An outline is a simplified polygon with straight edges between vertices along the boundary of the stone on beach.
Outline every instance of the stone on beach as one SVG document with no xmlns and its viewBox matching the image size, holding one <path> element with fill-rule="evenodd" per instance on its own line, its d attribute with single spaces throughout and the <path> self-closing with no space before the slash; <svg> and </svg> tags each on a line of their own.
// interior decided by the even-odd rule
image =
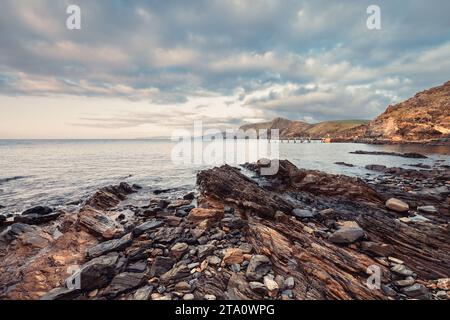
<svg viewBox="0 0 450 320">
<path fill-rule="evenodd" d="M 409 205 L 406 203 L 400 200 L 395 198 L 390 198 L 392 199 L 387 200 L 385 206 L 386 204 L 386 207 L 392 210 L 397 212 L 402 213 L 409 211 Z"/>
<path fill-rule="evenodd" d="M 267 256 L 261 255 L 254 255 L 251 259 L 249 264 L 247 268 L 246 275 L 247 279 L 253 281 L 258 281 L 262 279 L 271 269 L 272 268 L 272 264 L 270 260 Z"/>
</svg>

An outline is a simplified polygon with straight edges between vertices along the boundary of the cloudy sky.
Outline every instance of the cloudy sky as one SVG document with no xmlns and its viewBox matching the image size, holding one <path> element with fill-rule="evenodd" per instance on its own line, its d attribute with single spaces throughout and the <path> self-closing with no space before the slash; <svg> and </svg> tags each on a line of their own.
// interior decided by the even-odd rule
<svg viewBox="0 0 450 320">
<path fill-rule="evenodd" d="M 312 122 L 340 119 L 370 119 L 383 112 L 387 105 L 405 99 L 419 91 L 450 80 L 450 0 L 330 1 L 264 0 L 172 0 L 166 1 L 154 0 L 0 0 L 0 138 L 122 138 L 170 136 L 173 129 L 191 127 L 194 120 L 202 120 L 206 127 L 235 127 L 243 123 L 266 120 L 279 116 Z M 75 4 L 81 7 L 81 30 L 66 29 L 67 5 Z M 366 25 L 367 7 L 375 3 L 381 7 L 381 30 L 369 30 Z"/>
</svg>

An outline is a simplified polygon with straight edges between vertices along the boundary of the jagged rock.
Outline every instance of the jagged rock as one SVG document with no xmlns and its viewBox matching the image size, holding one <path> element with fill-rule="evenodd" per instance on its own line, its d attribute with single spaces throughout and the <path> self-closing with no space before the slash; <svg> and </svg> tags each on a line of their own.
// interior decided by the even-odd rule
<svg viewBox="0 0 450 320">
<path fill-rule="evenodd" d="M 167 206 L 167 209 L 171 210 L 175 209 L 180 208 L 183 206 L 187 206 L 190 205 L 191 201 L 189 200 L 177 200 L 171 203 Z"/>
<path fill-rule="evenodd" d="M 224 256 L 222 262 L 224 265 L 228 265 L 241 264 L 244 260 L 243 253 L 241 249 L 237 248 L 229 248 L 225 250 L 224 251 Z"/>
<path fill-rule="evenodd" d="M 251 259 L 246 271 L 246 276 L 248 280 L 254 281 L 258 281 L 262 279 L 271 269 L 272 268 L 272 264 L 270 260 L 267 256 L 261 255 L 254 255 Z"/>
<path fill-rule="evenodd" d="M 94 258 L 104 255 L 108 253 L 113 252 L 122 251 L 132 244 L 132 239 L 131 234 L 128 234 L 122 237 L 123 238 L 103 242 L 87 250 L 87 257 L 91 259 Z"/>
<path fill-rule="evenodd" d="M 102 237 L 107 240 L 120 236 L 124 231 L 123 226 L 117 223 L 112 219 L 107 216 L 102 212 L 89 207 L 87 207 L 79 213 L 78 221 L 80 225 L 88 230 L 88 232 L 92 233 L 93 235 Z"/>
<path fill-rule="evenodd" d="M 284 289 L 289 290 L 293 289 L 295 285 L 295 279 L 293 277 L 289 277 L 287 278 L 286 279 L 284 285 Z"/>
<path fill-rule="evenodd" d="M 218 210 L 214 209 L 194 208 L 189 214 L 187 218 L 187 220 L 196 224 L 197 224 L 205 220 L 211 220 L 216 221 L 220 220 L 223 216 L 223 211 Z"/>
<path fill-rule="evenodd" d="M 76 298 L 80 295 L 80 290 L 76 289 L 60 288 L 56 288 L 46 293 L 43 297 L 42 295 L 41 300 L 72 300 Z"/>
<path fill-rule="evenodd" d="M 249 282 L 250 289 L 257 293 L 262 295 L 266 295 L 267 294 L 267 290 L 266 286 L 262 283 L 258 282 Z"/>
<path fill-rule="evenodd" d="M 385 206 L 386 204 L 386 207 L 394 211 L 399 212 L 401 213 L 406 212 L 409 210 L 409 205 L 406 203 L 400 200 L 395 198 L 390 198 L 392 199 L 387 200 Z"/>
<path fill-rule="evenodd" d="M 421 284 L 415 284 L 413 285 L 402 289 L 403 293 L 412 298 L 423 299 L 427 300 L 431 299 L 431 296 L 429 291 L 426 287 Z"/>
<path fill-rule="evenodd" d="M 272 277 L 266 276 L 264 276 L 264 279 L 263 279 L 265 287 L 267 288 L 269 295 L 269 296 L 274 297 L 277 295 L 279 290 L 279 286 L 276 281 L 273 280 Z"/>
<path fill-rule="evenodd" d="M 437 287 L 438 289 L 450 291 L 450 278 L 442 278 L 437 280 Z"/>
<path fill-rule="evenodd" d="M 186 253 L 189 247 L 190 246 L 186 243 L 176 243 L 170 250 L 170 254 L 173 258 L 178 260 L 179 259 Z"/>
<path fill-rule="evenodd" d="M 20 215 L 15 217 L 14 220 L 15 223 L 23 223 L 31 225 L 39 225 L 44 224 L 57 219 L 61 214 L 61 212 L 49 213 L 44 213 L 45 211 L 40 212 L 42 213 L 29 213 Z"/>
<path fill-rule="evenodd" d="M 79 289 L 84 291 L 87 290 L 91 290 L 102 287 L 108 284 L 115 274 L 115 268 L 119 257 L 117 253 L 110 253 L 110 254 L 96 258 L 83 265 L 79 271 L 67 279 L 66 283 L 70 284 L 69 287 L 78 282 L 80 287 Z"/>
<path fill-rule="evenodd" d="M 153 276 L 159 276 L 171 270 L 175 262 L 172 258 L 160 256 L 157 256 L 154 261 L 151 267 L 150 271 L 150 275 Z"/>
<path fill-rule="evenodd" d="M 144 301 L 145 301 L 149 300 L 152 293 L 154 289 L 154 287 L 149 285 L 138 289 L 133 295 L 133 300 Z"/>
<path fill-rule="evenodd" d="M 134 289 L 138 287 L 144 283 L 146 279 L 146 275 L 143 273 L 133 273 L 125 272 L 117 275 L 112 279 L 111 283 L 105 290 L 104 294 L 111 298 L 116 296 L 122 293 L 127 292 Z"/>
<path fill-rule="evenodd" d="M 136 191 L 128 184 L 126 183 L 122 183 L 117 186 L 110 186 L 103 188 L 99 190 L 91 197 L 86 201 L 86 205 L 94 209 L 105 210 L 116 206 L 130 194 Z"/>
<path fill-rule="evenodd" d="M 353 226 L 343 227 L 334 232 L 328 239 L 330 241 L 334 243 L 341 244 L 349 244 L 355 242 L 359 240 L 365 236 L 364 230 L 358 226 L 356 225 L 357 226 Z"/>
<path fill-rule="evenodd" d="M 197 247 L 197 253 L 198 257 L 200 260 L 211 254 L 215 249 L 216 248 L 215 246 L 210 244 L 205 244 L 207 245 L 201 245 Z"/>
<path fill-rule="evenodd" d="M 229 300 L 247 300 L 252 299 L 256 300 L 256 299 L 260 298 L 258 294 L 253 291 L 243 275 L 235 273 L 233 273 L 229 280 L 227 284 L 226 294 Z"/>
<path fill-rule="evenodd" d="M 152 221 L 148 221 L 140 225 L 133 229 L 132 233 L 133 237 L 137 237 L 145 233 L 156 229 L 164 224 L 164 222 L 159 220 L 150 220 Z"/>
<path fill-rule="evenodd" d="M 292 213 L 293 215 L 301 219 L 308 218 L 312 218 L 317 214 L 311 211 L 297 208 L 292 211 Z"/>
<path fill-rule="evenodd" d="M 53 209 L 49 207 L 41 206 L 37 206 L 32 208 L 31 208 L 23 212 L 22 211 L 22 216 L 29 215 L 47 215 L 53 212 Z"/>
<path fill-rule="evenodd" d="M 128 265 L 126 269 L 127 272 L 142 273 L 146 271 L 148 266 L 149 265 L 145 262 L 147 261 L 138 261 L 138 262 Z"/>
<path fill-rule="evenodd" d="M 190 274 L 190 269 L 185 265 L 180 265 L 178 266 L 173 268 L 164 274 L 160 278 L 163 283 L 167 283 L 179 280 L 188 277 Z"/>
<path fill-rule="evenodd" d="M 183 199 L 186 200 L 194 200 L 195 196 L 195 192 L 191 192 L 183 196 Z"/>
</svg>

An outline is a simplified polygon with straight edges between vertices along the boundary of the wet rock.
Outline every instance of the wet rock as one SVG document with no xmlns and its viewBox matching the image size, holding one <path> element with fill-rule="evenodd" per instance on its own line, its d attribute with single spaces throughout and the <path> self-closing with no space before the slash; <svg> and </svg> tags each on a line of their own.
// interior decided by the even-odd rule
<svg viewBox="0 0 450 320">
<path fill-rule="evenodd" d="M 427 157 L 421 154 L 415 153 L 398 153 L 394 152 L 374 151 L 366 151 L 356 150 L 358 151 L 350 152 L 351 154 L 366 155 L 385 155 L 396 156 L 406 158 L 422 159 L 426 159 Z"/>
<path fill-rule="evenodd" d="M 191 192 L 183 196 L 183 199 L 186 200 L 194 200 L 195 196 L 195 192 Z"/>
<path fill-rule="evenodd" d="M 107 240 L 120 236 L 124 231 L 123 227 L 107 216 L 103 212 L 90 208 L 85 208 L 79 215 L 78 221 L 80 225 L 93 235 L 102 237 Z"/>
<path fill-rule="evenodd" d="M 164 224 L 164 222 L 159 220 L 153 220 L 146 222 L 136 227 L 132 232 L 133 237 L 137 237 L 147 232 L 154 230 L 158 228 Z"/>
<path fill-rule="evenodd" d="M 295 217 L 302 219 L 307 218 L 312 218 L 317 214 L 311 211 L 297 208 L 293 210 L 292 213 Z"/>
<path fill-rule="evenodd" d="M 132 239 L 131 234 L 128 234 L 122 237 L 123 238 L 103 242 L 87 250 L 87 257 L 91 259 L 94 258 L 113 252 L 122 251 L 132 244 Z"/>
<path fill-rule="evenodd" d="M 383 165 L 379 165 L 374 164 L 370 165 L 365 166 L 365 169 L 373 171 L 384 172 L 387 168 L 387 167 Z"/>
<path fill-rule="evenodd" d="M 110 186 L 103 188 L 99 190 L 91 197 L 87 200 L 85 205 L 94 209 L 101 210 L 105 210 L 117 206 L 121 201 L 125 200 L 126 196 L 136 191 L 128 184 L 124 182 L 117 186 Z"/>
<path fill-rule="evenodd" d="M 105 290 L 104 294 L 110 298 L 116 297 L 118 295 L 123 293 L 128 292 L 138 287 L 144 283 L 146 279 L 146 275 L 143 273 L 133 273 L 125 272 L 117 275 L 112 279 L 111 283 Z"/>
<path fill-rule="evenodd" d="M 349 167 L 354 167 L 354 166 L 353 164 L 349 164 L 344 162 L 335 162 L 336 165 L 339 165 Z"/>
<path fill-rule="evenodd" d="M 387 208 L 388 208 L 394 211 L 401 213 L 407 212 L 409 209 L 409 205 L 406 203 L 400 200 L 395 198 L 390 198 L 392 199 L 387 200 L 385 204 Z"/>
<path fill-rule="evenodd" d="M 50 291 L 43 296 L 42 295 L 41 300 L 72 300 L 76 298 L 80 295 L 80 290 L 76 289 L 70 289 L 63 287 L 65 288 L 56 288 Z"/>
<path fill-rule="evenodd" d="M 15 223 L 23 223 L 31 225 L 39 225 L 44 224 L 57 219 L 61 214 L 61 212 L 55 212 L 53 213 L 46 213 L 48 214 L 40 213 L 28 213 L 25 215 L 20 215 L 15 217 L 14 220 Z"/>
<path fill-rule="evenodd" d="M 23 212 L 22 211 L 22 215 L 47 215 L 53 212 L 53 209 L 49 207 L 43 206 L 38 206 L 31 208 Z"/>
<path fill-rule="evenodd" d="M 172 258 L 160 256 L 157 256 L 154 261 L 152 265 L 150 270 L 150 274 L 152 277 L 155 276 L 159 276 L 171 270 L 175 262 Z"/>
<path fill-rule="evenodd" d="M 334 243 L 341 244 L 348 244 L 353 243 L 359 240 L 365 236 L 364 230 L 355 224 L 354 226 L 345 226 L 339 229 L 332 234 L 328 239 L 330 241 Z"/>
<path fill-rule="evenodd" d="M 187 251 L 189 247 L 190 246 L 186 243 L 176 243 L 170 250 L 170 256 L 177 260 L 179 260 Z"/>
<path fill-rule="evenodd" d="M 246 276 L 248 280 L 253 281 L 258 281 L 262 279 L 271 269 L 272 268 L 272 264 L 270 260 L 267 256 L 261 255 L 254 255 L 251 259 L 247 268 L 246 272 Z"/>
</svg>

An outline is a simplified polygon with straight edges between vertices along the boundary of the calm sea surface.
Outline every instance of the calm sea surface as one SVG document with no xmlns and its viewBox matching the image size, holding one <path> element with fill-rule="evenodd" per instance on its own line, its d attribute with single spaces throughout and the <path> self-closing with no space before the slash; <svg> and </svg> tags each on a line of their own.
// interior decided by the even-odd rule
<svg viewBox="0 0 450 320">
<path fill-rule="evenodd" d="M 0 214 L 17 213 L 35 205 L 44 205 L 66 208 L 68 203 L 76 202 L 84 199 L 100 187 L 125 181 L 131 184 L 137 183 L 144 187 L 142 192 L 148 196 L 153 190 L 175 188 L 174 196 L 181 195 L 195 188 L 196 174 L 199 170 L 214 166 L 212 162 L 205 164 L 173 163 L 172 158 L 174 147 L 181 145 L 167 140 L 0 140 Z M 301 144 L 279 144 L 279 159 L 287 159 L 300 167 L 320 170 L 331 173 L 359 176 L 376 173 L 365 170 L 364 166 L 368 164 L 381 164 L 389 166 L 406 166 L 412 164 L 422 163 L 432 165 L 438 160 L 443 160 L 449 165 L 449 148 L 441 147 L 401 146 L 381 146 L 358 144 L 325 144 L 314 142 Z M 391 156 L 356 155 L 348 153 L 355 150 L 410 152 L 418 152 L 428 155 L 430 159 L 409 159 Z M 245 150 L 249 155 L 246 161 L 255 161 L 258 155 L 248 151 L 250 146 L 259 142 L 249 140 Z M 213 152 L 214 164 L 223 164 L 223 154 L 215 156 Z M 352 163 L 356 167 L 346 167 L 333 164 L 337 162 Z"/>
</svg>

